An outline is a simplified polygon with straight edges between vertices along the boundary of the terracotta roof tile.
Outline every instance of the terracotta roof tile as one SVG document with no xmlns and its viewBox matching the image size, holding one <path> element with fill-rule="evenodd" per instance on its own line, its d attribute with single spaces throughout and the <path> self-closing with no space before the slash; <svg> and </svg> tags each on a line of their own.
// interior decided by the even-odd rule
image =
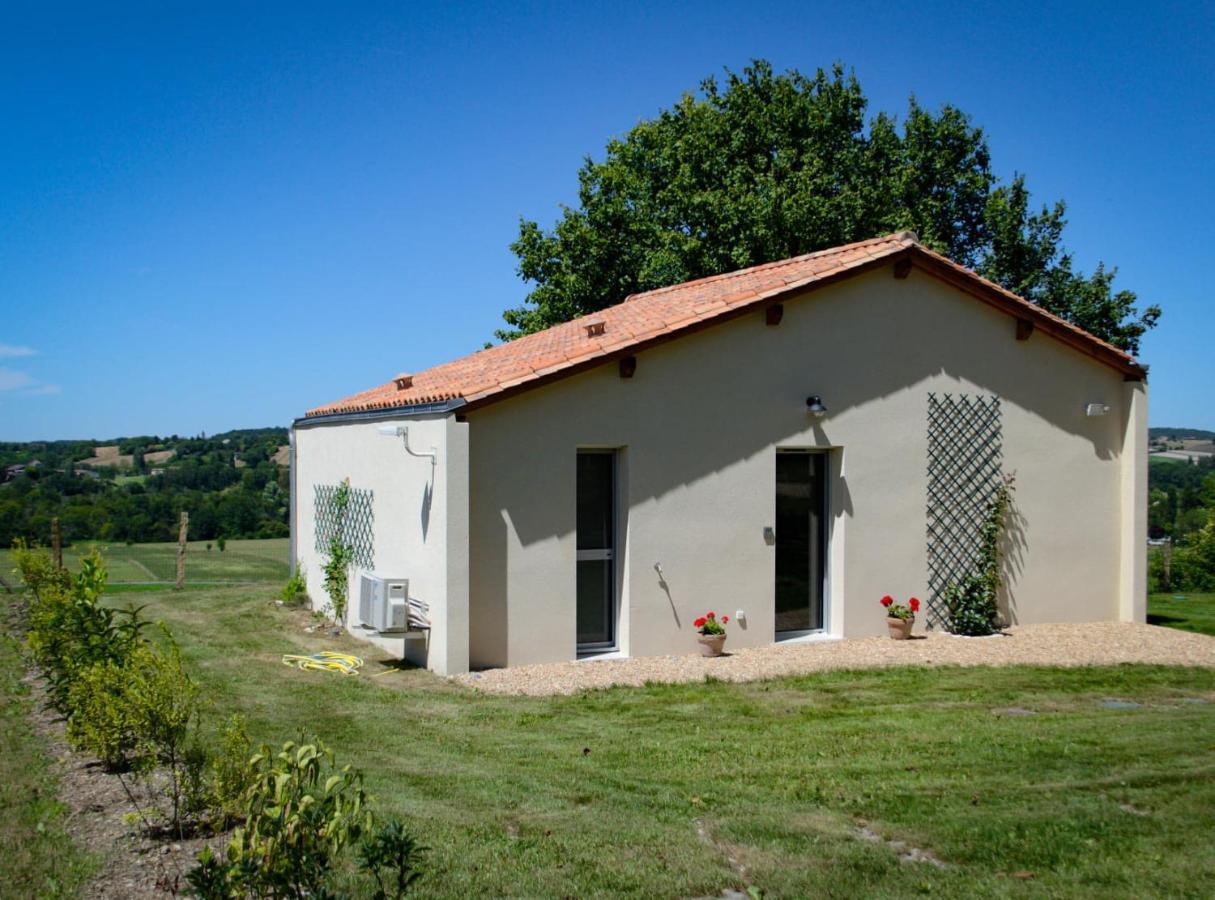
<svg viewBox="0 0 1215 900">
<path fill-rule="evenodd" d="M 632 295 L 620 303 L 593 314 L 414 374 L 410 386 L 399 390 L 395 380 L 306 412 L 307 417 L 412 407 L 454 400 L 483 401 L 532 383 L 538 384 L 646 343 L 661 340 L 680 331 L 809 286 L 859 271 L 897 254 L 909 253 L 916 264 L 1015 316 L 1028 318 L 1064 341 L 1135 377 L 1146 372 L 1131 356 L 921 245 L 909 231 L 899 233 Z M 604 335 L 588 337 L 585 326 L 593 321 L 605 323 Z"/>
</svg>

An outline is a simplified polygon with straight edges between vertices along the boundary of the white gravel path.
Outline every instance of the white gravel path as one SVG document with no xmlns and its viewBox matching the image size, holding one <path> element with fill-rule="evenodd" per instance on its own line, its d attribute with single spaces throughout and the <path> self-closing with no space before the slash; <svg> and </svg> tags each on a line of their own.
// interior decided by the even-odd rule
<svg viewBox="0 0 1215 900">
<path fill-rule="evenodd" d="M 648 682 L 675 683 L 703 681 L 707 675 L 726 681 L 744 682 L 818 671 L 899 666 L 984 665 L 996 666 L 1023 665 L 1080 666 L 1137 663 L 1215 668 L 1215 637 L 1142 624 L 1104 622 L 1077 624 L 1031 625 L 1012 627 L 1002 635 L 985 638 L 965 638 L 935 632 L 925 638 L 898 642 L 885 637 L 781 644 L 732 651 L 714 660 L 694 654 L 607 660 L 589 660 L 489 670 L 456 676 L 457 681 L 490 693 L 542 696 L 620 685 L 640 686 Z M 690 636 L 690 651 L 696 649 Z"/>
</svg>

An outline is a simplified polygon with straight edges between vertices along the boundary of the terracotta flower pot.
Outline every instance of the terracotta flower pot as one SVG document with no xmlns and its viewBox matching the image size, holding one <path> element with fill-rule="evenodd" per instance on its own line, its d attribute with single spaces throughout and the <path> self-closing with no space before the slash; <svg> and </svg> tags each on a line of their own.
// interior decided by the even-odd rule
<svg viewBox="0 0 1215 900">
<path fill-rule="evenodd" d="M 723 651 L 723 646 L 727 637 L 725 634 L 715 635 L 705 635 L 703 634 L 698 636 L 702 656 L 709 657 L 717 657 L 722 655 Z"/>
<path fill-rule="evenodd" d="M 902 619 L 888 616 L 887 621 L 890 637 L 896 640 L 905 640 L 910 638 L 915 619 L 913 617 L 909 619 Z"/>
</svg>

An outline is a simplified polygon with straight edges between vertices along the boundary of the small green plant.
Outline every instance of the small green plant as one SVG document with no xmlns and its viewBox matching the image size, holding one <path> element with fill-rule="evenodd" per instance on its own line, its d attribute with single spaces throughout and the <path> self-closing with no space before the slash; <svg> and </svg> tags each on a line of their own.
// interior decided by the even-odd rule
<svg viewBox="0 0 1215 900">
<path fill-rule="evenodd" d="M 284 586 L 280 595 L 285 604 L 292 605 L 307 605 L 309 599 L 307 591 L 307 584 L 302 562 L 297 562 L 294 572 Z"/>
<path fill-rule="evenodd" d="M 222 535 L 217 537 L 215 542 L 217 547 L 220 552 L 224 552 L 226 547 L 226 538 Z"/>
<path fill-rule="evenodd" d="M 233 890 L 232 865 L 214 853 L 210 847 L 205 846 L 196 858 L 197 865 L 186 874 L 187 894 L 205 900 L 229 900 L 229 898 L 242 896 Z"/>
<path fill-rule="evenodd" d="M 971 574 L 958 581 L 949 585 L 944 594 L 944 601 L 949 614 L 949 630 L 955 634 L 967 636 L 984 636 L 994 634 L 999 628 L 999 613 L 995 595 L 989 588 L 987 581 L 982 575 Z"/>
<path fill-rule="evenodd" d="M 197 896 L 313 897 L 329 896 L 328 882 L 340 853 L 372 826 L 369 798 L 362 788 L 362 775 L 348 765 L 338 768 L 333 753 L 319 741 L 308 743 L 286 742 L 276 754 L 266 746 L 249 761 L 255 776 L 246 794 L 245 825 L 236 829 L 222 863 L 211 854 L 201 854 L 188 880 Z"/>
<path fill-rule="evenodd" d="M 221 830 L 242 819 L 246 794 L 254 780 L 255 771 L 251 763 L 253 752 L 243 716 L 237 714 L 230 718 L 222 734 L 219 747 L 211 761 L 211 780 L 214 797 L 214 810 L 217 816 L 217 825 Z"/>
<path fill-rule="evenodd" d="M 344 624 L 348 599 L 348 588 L 349 568 L 353 560 L 351 549 L 335 536 L 330 542 L 327 557 L 323 566 L 325 588 L 330 600 L 334 623 Z"/>
<path fill-rule="evenodd" d="M 185 803 L 186 773 L 188 750 L 194 742 L 200 709 L 198 687 L 183 669 L 178 648 L 171 638 L 166 638 L 163 646 L 142 645 L 132 655 L 127 683 L 122 695 L 129 705 L 132 724 L 138 737 L 140 752 L 137 758 L 146 769 L 158 763 L 165 765 L 169 778 L 166 791 L 172 804 L 171 825 L 179 836 L 184 836 L 186 814 Z"/>
<path fill-rule="evenodd" d="M 106 768 L 112 771 L 125 767 L 129 755 L 137 746 L 136 734 L 129 704 L 126 700 L 125 691 L 129 674 L 127 668 L 109 660 L 104 660 L 80 671 L 70 685 L 68 702 L 71 712 L 67 719 L 66 736 L 69 744 L 75 749 L 90 753 L 98 757 Z"/>
<path fill-rule="evenodd" d="M 421 875 L 420 864 L 425 850 L 396 818 L 382 824 L 365 838 L 359 853 L 359 867 L 374 879 L 376 886 L 372 896 L 376 900 L 398 900 L 407 894 L 411 886 Z"/>
<path fill-rule="evenodd" d="M 333 500 L 335 515 L 334 532 L 329 539 L 326 558 L 322 568 L 325 588 L 329 598 L 335 624 L 341 624 L 345 622 L 348 597 L 348 586 L 349 570 L 354 560 L 353 547 L 348 544 L 345 537 L 345 525 L 350 493 L 349 479 L 344 479 L 334 493 Z"/>
<path fill-rule="evenodd" d="M 14 564 L 14 574 L 19 575 L 26 588 L 37 598 L 46 587 L 64 590 L 69 589 L 71 581 L 69 574 L 55 565 L 48 551 L 36 546 L 31 546 L 21 538 L 15 538 L 12 545 L 12 557 Z"/>
</svg>

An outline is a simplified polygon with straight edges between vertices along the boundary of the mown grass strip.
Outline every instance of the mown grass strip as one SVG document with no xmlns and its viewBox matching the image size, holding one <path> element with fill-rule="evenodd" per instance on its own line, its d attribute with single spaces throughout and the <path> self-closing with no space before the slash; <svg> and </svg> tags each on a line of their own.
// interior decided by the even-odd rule
<svg viewBox="0 0 1215 900">
<path fill-rule="evenodd" d="M 29 726 L 29 690 L 23 682 L 24 664 L 17 638 L 8 628 L 0 635 L 0 756 L 4 771 L 0 781 L 0 871 L 0 898 L 76 897 L 93 867 L 86 853 L 76 846 L 63 829 L 64 808 L 57 798 L 57 784 L 42 742 Z"/>
</svg>

